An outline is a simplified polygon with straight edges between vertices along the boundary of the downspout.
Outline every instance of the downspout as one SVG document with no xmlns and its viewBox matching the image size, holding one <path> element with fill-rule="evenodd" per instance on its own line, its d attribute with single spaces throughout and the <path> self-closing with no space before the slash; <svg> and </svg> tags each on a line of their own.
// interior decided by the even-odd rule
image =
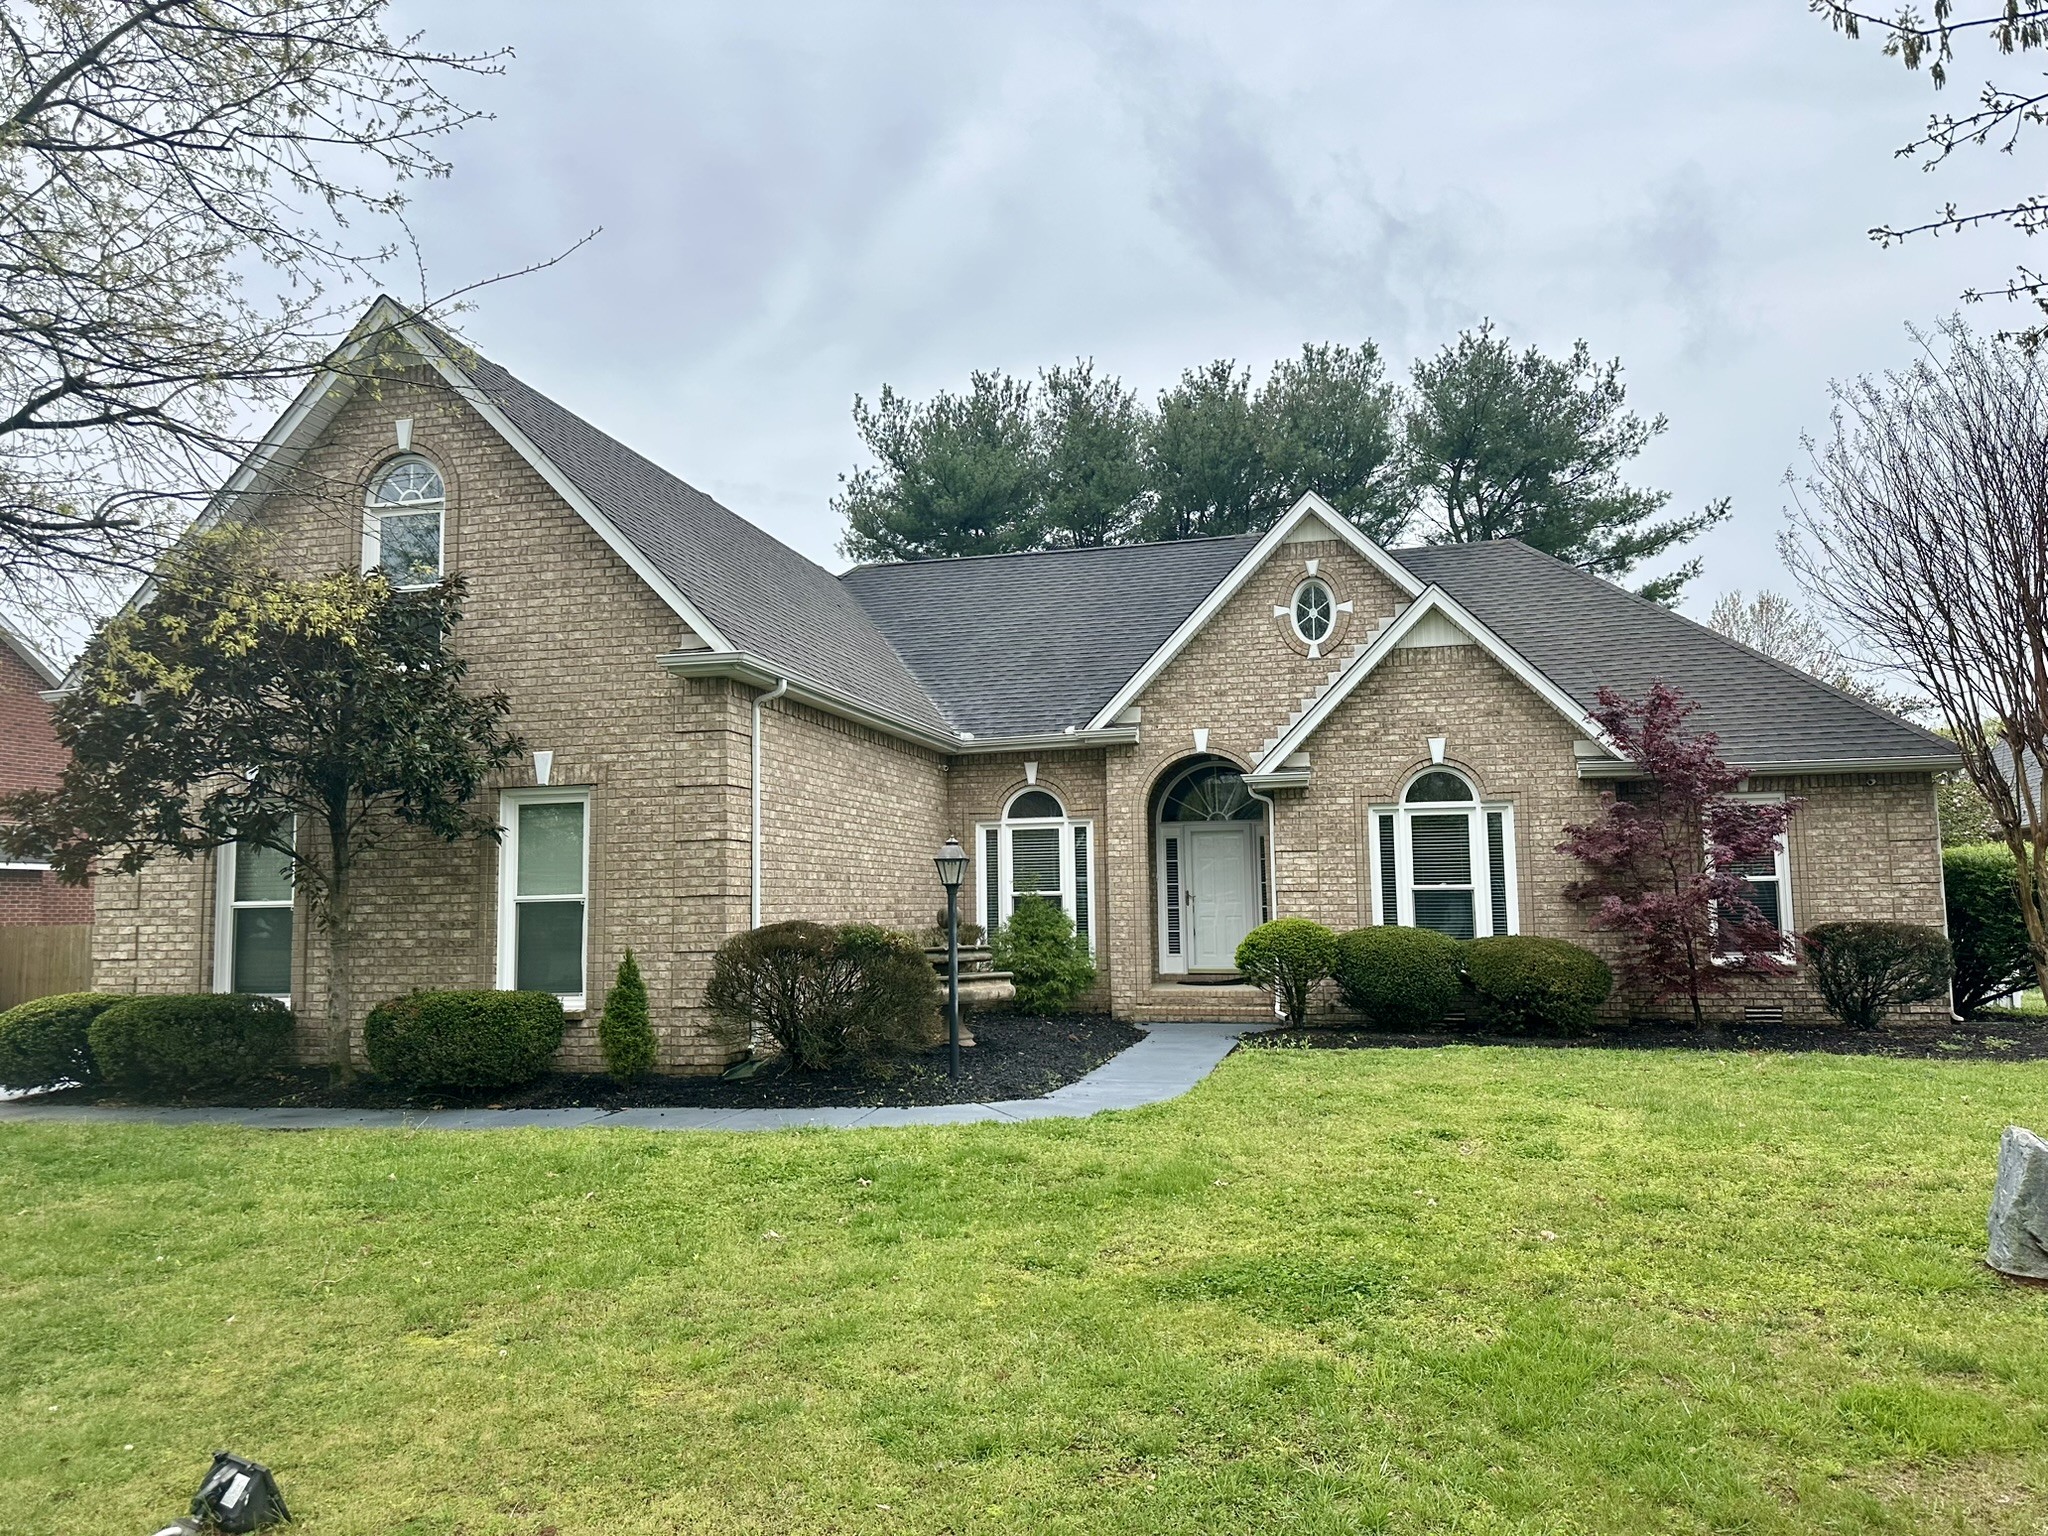
<svg viewBox="0 0 2048 1536">
<path fill-rule="evenodd" d="M 1271 798 L 1247 783 L 1245 787 L 1247 794 L 1267 807 L 1266 865 L 1267 890 L 1272 906 L 1272 918 L 1278 918 L 1277 853 L 1277 807 Z M 1277 991 L 1274 998 L 1275 1017 L 1285 1016 Z"/>
<path fill-rule="evenodd" d="M 750 928 L 760 928 L 762 920 L 762 825 L 762 753 L 763 705 L 783 696 L 789 688 L 789 679 L 783 676 L 773 689 L 755 696 L 752 706 L 751 758 L 751 853 Z"/>
</svg>

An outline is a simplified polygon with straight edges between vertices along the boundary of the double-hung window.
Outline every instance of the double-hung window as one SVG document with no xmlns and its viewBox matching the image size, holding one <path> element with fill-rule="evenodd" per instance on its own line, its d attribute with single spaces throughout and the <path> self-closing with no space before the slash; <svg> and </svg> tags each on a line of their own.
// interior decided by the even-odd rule
<svg viewBox="0 0 2048 1536">
<path fill-rule="evenodd" d="M 222 845 L 217 855 L 214 985 L 216 991 L 269 996 L 289 1001 L 292 989 L 295 883 L 291 857 L 282 851 L 252 842 L 238 841 Z"/>
<path fill-rule="evenodd" d="M 498 983 L 501 988 L 555 993 L 571 1011 L 586 1004 L 589 797 L 584 791 L 535 790 L 507 792 L 502 800 Z"/>
<path fill-rule="evenodd" d="M 1000 822 L 978 827 L 980 918 L 985 930 L 1007 922 L 1019 900 L 1035 897 L 1058 903 L 1073 921 L 1077 935 L 1093 945 L 1092 896 L 1092 823 L 1070 819 L 1058 797 L 1043 789 L 1029 788 L 1012 797 Z"/>
<path fill-rule="evenodd" d="M 1512 806 L 1482 803 L 1468 779 L 1451 769 L 1437 768 L 1423 772 L 1408 785 L 1397 805 L 1374 808 L 1369 817 L 1369 860 L 1373 875 L 1372 911 L 1375 924 L 1426 928 L 1461 939 L 1518 932 Z"/>
<path fill-rule="evenodd" d="M 426 459 L 409 455 L 386 466 L 372 484 L 366 497 L 363 542 L 363 570 L 382 571 L 394 587 L 405 589 L 432 586 L 444 573 L 445 486 L 441 475 Z"/>
<path fill-rule="evenodd" d="M 1788 937 L 1793 931 L 1789 855 L 1785 836 L 1781 831 L 1770 854 L 1759 859 L 1731 864 L 1730 872 L 1742 878 L 1748 886 L 1752 902 L 1769 925 Z M 1758 803 L 1781 803 L 1782 795 L 1757 794 L 1736 797 Z M 1791 940 L 1787 937 L 1787 955 L 1790 959 Z"/>
</svg>

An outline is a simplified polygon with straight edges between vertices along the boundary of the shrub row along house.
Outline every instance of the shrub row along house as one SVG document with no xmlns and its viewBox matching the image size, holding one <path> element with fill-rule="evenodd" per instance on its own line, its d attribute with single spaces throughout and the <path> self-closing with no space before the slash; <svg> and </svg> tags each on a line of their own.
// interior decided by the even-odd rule
<svg viewBox="0 0 2048 1536">
<path fill-rule="evenodd" d="M 396 841 L 358 884 L 359 1000 L 422 987 L 523 987 L 560 994 L 573 1020 L 562 1063 L 592 1069 L 603 982 L 628 947 L 640 957 L 664 1070 L 716 1069 L 728 1054 L 702 1003 L 713 949 L 739 930 L 791 917 L 927 928 L 942 903 L 930 856 L 952 834 L 973 853 L 965 917 L 994 925 L 1027 893 L 1057 899 L 1095 952 L 1098 1004 L 1132 1020 L 1269 1015 L 1267 999 L 1231 982 L 1235 946 L 1267 916 L 1585 938 L 1559 836 L 1633 770 L 1587 716 L 1602 684 L 1638 695 L 1659 679 L 1693 698 L 1755 794 L 1804 800 L 1778 857 L 1749 870 L 1761 905 L 1787 929 L 1845 917 L 1943 923 L 1933 775 L 1955 761 L 1940 739 L 1515 542 L 1384 551 L 1310 495 L 1264 535 L 869 567 L 834 576 L 486 360 L 453 348 L 382 301 L 365 326 L 395 326 L 407 349 L 368 386 L 348 368 L 313 383 L 208 513 L 272 529 L 283 565 L 312 574 L 357 559 L 405 586 L 460 572 L 470 584 L 460 644 L 478 686 L 505 689 L 530 753 L 493 794 L 502 842 Z M 291 998 L 307 1040 L 320 1039 L 323 947 L 277 859 L 228 848 L 209 861 L 167 861 L 101 882 L 94 985 L 116 991 L 243 990 Z M 1736 1005 L 1819 1013 L 1798 977 L 1747 987 Z"/>
</svg>

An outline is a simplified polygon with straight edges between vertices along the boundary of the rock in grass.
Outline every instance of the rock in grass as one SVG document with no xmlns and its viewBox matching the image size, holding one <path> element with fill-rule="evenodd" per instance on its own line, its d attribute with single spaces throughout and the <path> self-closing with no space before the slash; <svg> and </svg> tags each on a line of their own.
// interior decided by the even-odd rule
<svg viewBox="0 0 2048 1536">
<path fill-rule="evenodd" d="M 1989 1266 L 2007 1275 L 2048 1280 L 2048 1143 L 2027 1129 L 2008 1127 L 2002 1137 L 1997 1177 L 1989 1215 Z"/>
</svg>

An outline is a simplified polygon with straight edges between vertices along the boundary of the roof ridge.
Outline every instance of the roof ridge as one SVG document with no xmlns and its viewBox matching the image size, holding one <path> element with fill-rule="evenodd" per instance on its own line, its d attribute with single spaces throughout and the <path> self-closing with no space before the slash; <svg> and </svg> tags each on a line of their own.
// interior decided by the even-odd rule
<svg viewBox="0 0 2048 1536">
<path fill-rule="evenodd" d="M 863 562 L 838 573 L 841 578 L 863 571 L 1026 558 L 1036 556 L 1100 554 L 1111 551 L 1150 549 L 1166 547 L 1210 546 L 1234 540 L 1256 540 L 1263 537 L 1263 532 L 1201 536 L 1179 539 L 1161 539 L 1074 546 L 1057 546 L 1023 550 L 993 551 L 970 555 L 932 556 L 909 560 Z"/>
</svg>

